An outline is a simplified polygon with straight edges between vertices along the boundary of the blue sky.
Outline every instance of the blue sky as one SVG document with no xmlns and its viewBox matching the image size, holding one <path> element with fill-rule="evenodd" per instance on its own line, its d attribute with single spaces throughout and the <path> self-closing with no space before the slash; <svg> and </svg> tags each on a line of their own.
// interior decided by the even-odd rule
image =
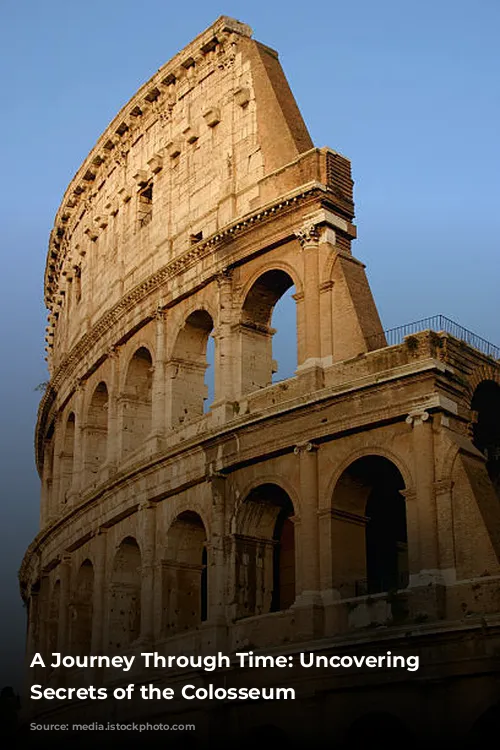
<svg viewBox="0 0 500 750">
<path fill-rule="evenodd" d="M 97 138 L 122 105 L 166 61 L 222 13 L 251 24 L 256 38 L 276 49 L 316 146 L 328 145 L 352 159 L 359 239 L 353 247 L 355 255 L 367 264 L 367 272 L 385 328 L 438 313 L 447 315 L 485 338 L 500 344 L 500 320 L 498 304 L 500 211 L 500 146 L 499 53 L 500 5 L 497 0 L 377 0 L 352 0 L 348 3 L 316 2 L 198 2 L 87 0 L 78 4 L 56 0 L 18 0 L 0 4 L 0 56 L 3 114 L 0 120 L 2 179 L 0 185 L 1 304 L 4 354 L 1 381 L 3 428 L 1 432 L 0 574 L 4 633 L 0 641 L 0 685 L 19 682 L 17 675 L 22 658 L 24 627 L 15 578 L 23 552 L 38 525 L 38 482 L 33 463 L 33 428 L 39 394 L 33 389 L 47 378 L 43 360 L 45 313 L 42 301 L 42 278 L 49 232 L 64 189 Z"/>
</svg>

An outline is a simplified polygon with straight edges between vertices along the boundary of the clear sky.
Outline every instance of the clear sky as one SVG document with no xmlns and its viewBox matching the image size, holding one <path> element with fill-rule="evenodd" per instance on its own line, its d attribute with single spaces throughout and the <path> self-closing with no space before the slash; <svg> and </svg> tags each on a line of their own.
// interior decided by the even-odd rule
<svg viewBox="0 0 500 750">
<path fill-rule="evenodd" d="M 166 61 L 223 13 L 252 25 L 256 38 L 279 51 L 282 63 L 315 145 L 332 147 L 352 159 L 359 239 L 352 249 L 365 264 L 384 327 L 388 328 L 440 312 L 500 345 L 499 286 L 500 268 L 500 99 L 500 3 L 496 0 L 367 0 L 299 2 L 288 0 L 219 3 L 208 0 L 183 3 L 166 0 L 132 1 L 5 0 L 0 5 L 0 72 L 2 85 L 0 215 L 1 278 L 0 298 L 3 333 L 1 429 L 0 575 L 3 635 L 0 639 L 0 685 L 18 684 L 24 637 L 23 611 L 17 594 L 16 575 L 24 550 L 36 532 L 38 521 L 38 481 L 33 462 L 33 430 L 39 394 L 33 389 L 47 379 L 43 358 L 45 317 L 42 288 L 46 246 L 55 213 L 67 184 L 104 128 L 135 91 Z"/>
</svg>

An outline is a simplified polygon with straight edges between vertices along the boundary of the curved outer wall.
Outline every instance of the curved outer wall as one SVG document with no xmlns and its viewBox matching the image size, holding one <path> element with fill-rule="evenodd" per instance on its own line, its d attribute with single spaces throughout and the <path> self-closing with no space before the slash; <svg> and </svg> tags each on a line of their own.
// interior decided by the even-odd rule
<svg viewBox="0 0 500 750">
<path fill-rule="evenodd" d="M 387 348 L 362 264 L 351 253 L 354 211 L 350 161 L 330 149 L 314 148 L 274 51 L 253 40 L 249 28 L 223 16 L 154 75 L 110 124 L 67 189 L 50 238 L 44 293 L 50 313 L 46 341 L 51 379 L 39 410 L 35 451 L 42 483 L 41 530 L 27 552 L 20 574 L 22 593 L 29 606 L 28 661 L 33 652 L 93 653 L 152 651 L 183 654 L 278 648 L 279 652 L 304 641 L 327 650 L 344 642 L 353 651 L 367 627 L 385 625 L 384 650 L 441 649 L 445 662 L 454 663 L 454 631 L 463 629 L 466 610 L 471 653 L 478 648 L 474 630 L 486 615 L 491 618 L 491 638 L 496 638 L 500 539 L 498 504 L 481 455 L 470 442 L 471 385 L 485 379 L 500 382 L 498 364 L 444 335 L 421 333 L 409 344 Z M 383 585 L 367 597 L 366 495 L 351 486 L 372 471 L 374 486 L 381 481 L 378 466 L 389 470 L 404 508 L 399 609 Z M 271 310 L 290 285 L 295 287 L 298 369 L 294 377 L 273 385 Z M 492 698 L 491 684 L 482 680 L 475 705 L 460 706 L 466 675 L 459 673 L 451 690 L 462 710 L 459 731 L 466 731 Z M 395 713 L 417 734 L 415 697 L 406 699 L 382 674 Z M 205 381 L 207 341 L 215 340 L 215 396 L 207 411 Z M 335 731 L 344 734 L 363 710 L 344 693 Z M 57 675 L 35 667 L 28 682 L 57 683 Z M 294 673 L 294 683 L 308 695 L 316 690 Z M 227 711 L 235 727 L 242 718 L 235 706 Z M 255 679 L 234 672 L 235 685 Z M 443 635 L 438 646 L 433 634 L 439 623 Z M 77 671 L 67 678 L 75 684 L 84 679 Z M 273 548 L 283 556 L 277 569 Z M 328 690 L 339 690 L 332 676 Z"/>
</svg>

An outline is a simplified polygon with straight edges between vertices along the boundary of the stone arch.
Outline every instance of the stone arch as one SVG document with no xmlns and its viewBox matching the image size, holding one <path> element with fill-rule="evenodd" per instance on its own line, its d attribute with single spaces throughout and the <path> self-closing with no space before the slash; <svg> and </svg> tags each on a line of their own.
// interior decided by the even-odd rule
<svg viewBox="0 0 500 750">
<path fill-rule="evenodd" d="M 366 454 L 351 462 L 342 472 L 337 480 L 332 496 L 331 526 L 332 570 L 334 585 L 344 597 L 372 594 L 406 587 L 408 583 L 408 563 L 406 505 L 404 497 L 405 483 L 399 468 L 387 458 L 380 455 Z"/>
<path fill-rule="evenodd" d="M 487 472 L 500 500 L 500 384 L 497 380 L 487 379 L 479 382 L 474 391 L 471 401 L 471 408 L 476 417 L 472 427 L 472 441 L 475 447 L 485 456 Z"/>
<path fill-rule="evenodd" d="M 275 330 L 271 326 L 271 321 L 274 309 L 279 300 L 295 285 L 295 275 L 274 266 L 266 270 L 261 269 L 259 275 L 254 278 L 243 299 L 239 321 L 241 382 L 241 394 L 248 393 L 271 385 L 276 366 L 273 356 L 272 340 Z M 297 334 L 295 333 L 295 346 L 297 349 Z M 297 328 L 295 315 L 295 330 Z"/>
<path fill-rule="evenodd" d="M 235 547 L 236 617 L 244 617 L 287 609 L 295 602 L 295 556 L 294 507 L 291 499 L 287 492 L 277 484 L 269 483 L 261 483 L 253 488 L 239 506 L 236 514 L 234 541 Z"/>
<path fill-rule="evenodd" d="M 139 449 L 151 431 L 152 423 L 152 385 L 153 363 L 151 353 L 147 347 L 142 346 L 137 348 L 128 363 L 123 390 L 120 401 L 123 412 L 123 422 L 122 453 L 124 457 Z"/>
<path fill-rule="evenodd" d="M 43 461 L 42 487 L 43 497 L 43 506 L 46 518 L 50 517 L 52 511 L 54 475 L 54 464 L 55 454 L 54 450 L 55 438 L 55 422 L 53 421 L 49 426 L 44 440 Z"/>
<path fill-rule="evenodd" d="M 367 456 L 378 456 L 386 459 L 395 465 L 402 477 L 406 489 L 410 492 L 414 485 L 413 475 L 407 463 L 403 460 L 401 456 L 384 446 L 368 444 L 348 453 L 336 467 L 335 471 L 329 481 L 326 492 L 327 498 L 331 498 L 338 480 L 347 468 L 358 459 Z"/>
<path fill-rule="evenodd" d="M 185 320 L 176 337 L 168 369 L 169 373 L 171 420 L 171 424 L 174 429 L 204 415 L 204 404 L 208 395 L 208 389 L 205 380 L 207 368 L 207 349 L 208 339 L 214 328 L 213 318 L 206 309 L 199 308 L 189 314 Z"/>
<path fill-rule="evenodd" d="M 483 365 L 483 366 L 475 368 L 468 379 L 468 389 L 469 403 L 471 403 L 475 392 L 481 382 L 490 380 L 500 384 L 500 369 L 491 365 Z"/>
<path fill-rule="evenodd" d="M 49 613 L 47 627 L 47 654 L 49 655 L 58 651 L 59 626 L 61 597 L 61 583 L 58 578 L 54 583 L 50 594 Z"/>
<path fill-rule="evenodd" d="M 100 381 L 95 388 L 91 397 L 87 414 L 87 419 L 85 429 L 85 467 L 87 475 L 91 478 L 96 474 L 106 461 L 108 448 L 108 408 L 109 398 L 107 385 L 104 381 Z"/>
<path fill-rule="evenodd" d="M 82 563 L 79 568 L 76 578 L 76 583 L 71 605 L 70 640 L 72 653 L 80 655 L 89 655 L 91 651 L 94 584 L 94 568 L 92 562 L 87 558 Z"/>
<path fill-rule="evenodd" d="M 164 637 L 198 627 L 208 616 L 208 560 L 206 527 L 200 515 L 192 510 L 185 510 L 176 516 L 168 529 L 166 542 L 165 557 L 162 563 L 162 630 Z"/>
<path fill-rule="evenodd" d="M 135 538 L 128 536 L 123 539 L 118 548 L 114 558 L 111 577 L 110 588 L 109 645 L 111 650 L 118 651 L 128 646 L 140 636 L 141 620 L 141 554 L 139 546 Z"/>
<path fill-rule="evenodd" d="M 71 411 L 66 421 L 63 442 L 63 447 L 60 459 L 60 495 L 62 503 L 66 503 L 68 494 L 71 489 L 74 469 L 75 449 L 76 421 L 75 414 Z"/>
</svg>

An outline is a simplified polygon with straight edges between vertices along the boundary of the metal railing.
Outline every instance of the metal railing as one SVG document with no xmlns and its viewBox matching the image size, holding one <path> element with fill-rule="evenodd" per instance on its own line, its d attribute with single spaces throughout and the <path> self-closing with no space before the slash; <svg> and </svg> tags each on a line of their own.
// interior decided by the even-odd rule
<svg viewBox="0 0 500 750">
<path fill-rule="evenodd" d="M 445 332 L 486 355 L 496 359 L 500 359 L 500 347 L 491 343 L 448 318 L 442 315 L 437 315 L 386 330 L 383 334 L 378 334 L 369 338 L 369 343 L 372 348 L 382 348 L 386 342 L 388 346 L 401 344 L 406 337 L 427 330 L 431 330 L 437 332 Z"/>
</svg>

